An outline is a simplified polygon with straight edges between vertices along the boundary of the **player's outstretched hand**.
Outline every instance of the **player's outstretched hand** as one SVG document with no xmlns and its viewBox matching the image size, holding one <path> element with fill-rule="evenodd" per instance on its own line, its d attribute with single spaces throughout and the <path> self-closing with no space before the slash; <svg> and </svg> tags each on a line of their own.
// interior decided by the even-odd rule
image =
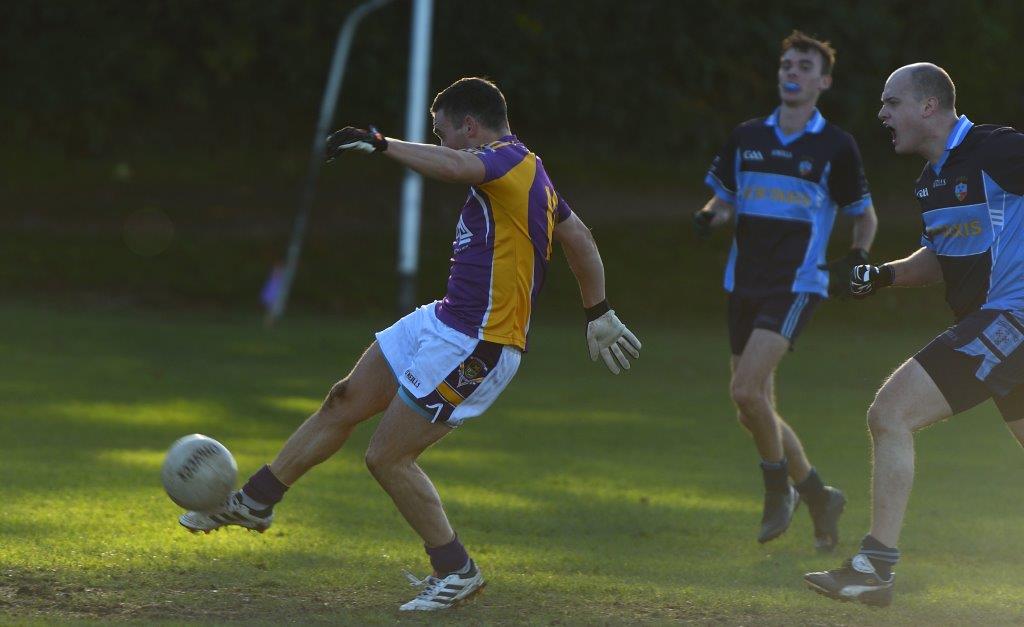
<svg viewBox="0 0 1024 627">
<path fill-rule="evenodd" d="M 894 269 L 884 263 L 880 266 L 866 265 L 857 265 L 851 269 L 849 281 L 850 294 L 855 298 L 860 299 L 865 298 L 881 289 L 892 285 L 894 281 Z"/>
<path fill-rule="evenodd" d="M 819 265 L 818 269 L 828 271 L 829 275 L 828 292 L 830 297 L 844 298 L 851 295 L 851 272 L 854 267 L 867 264 L 868 260 L 868 254 L 864 249 L 852 249 L 843 257 L 828 263 Z"/>
<path fill-rule="evenodd" d="M 601 315 L 587 324 L 587 341 L 590 357 L 595 362 L 600 355 L 606 365 L 613 374 L 619 374 L 621 370 L 630 368 L 630 358 L 637 359 L 642 345 L 635 335 L 620 321 L 613 310 L 609 309 Z"/>
<path fill-rule="evenodd" d="M 715 214 L 711 211 L 706 211 L 702 209 L 693 213 L 692 218 L 694 232 L 698 240 L 704 240 L 708 238 L 712 231 L 712 223 Z"/>
<path fill-rule="evenodd" d="M 326 160 L 330 162 L 344 151 L 353 150 L 370 153 L 386 151 L 388 144 L 386 138 L 375 127 L 370 126 L 368 130 L 347 126 L 329 135 L 326 142 Z"/>
</svg>

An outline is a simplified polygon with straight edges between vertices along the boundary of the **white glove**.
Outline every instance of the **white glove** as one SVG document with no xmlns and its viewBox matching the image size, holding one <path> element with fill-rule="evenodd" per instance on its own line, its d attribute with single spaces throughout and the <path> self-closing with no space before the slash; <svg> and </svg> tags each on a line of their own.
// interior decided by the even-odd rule
<svg viewBox="0 0 1024 627">
<path fill-rule="evenodd" d="M 622 369 L 630 369 L 630 362 L 628 355 L 637 360 L 642 344 L 636 337 L 616 316 L 614 310 L 609 310 L 598 318 L 588 323 L 587 330 L 587 341 L 590 357 L 595 362 L 600 354 L 609 370 L 614 374 L 619 374 Z"/>
</svg>

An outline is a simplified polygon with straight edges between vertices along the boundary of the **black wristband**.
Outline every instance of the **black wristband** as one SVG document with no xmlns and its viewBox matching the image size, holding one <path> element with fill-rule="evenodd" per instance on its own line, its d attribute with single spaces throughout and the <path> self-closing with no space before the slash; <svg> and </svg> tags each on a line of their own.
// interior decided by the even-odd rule
<svg viewBox="0 0 1024 627">
<path fill-rule="evenodd" d="M 606 300 L 585 309 L 586 318 L 588 323 L 596 320 L 611 309 L 607 299 Z"/>
<path fill-rule="evenodd" d="M 894 269 L 887 264 L 884 264 L 878 267 L 879 271 L 878 277 L 873 282 L 876 288 L 889 287 L 894 283 L 895 273 Z"/>
</svg>

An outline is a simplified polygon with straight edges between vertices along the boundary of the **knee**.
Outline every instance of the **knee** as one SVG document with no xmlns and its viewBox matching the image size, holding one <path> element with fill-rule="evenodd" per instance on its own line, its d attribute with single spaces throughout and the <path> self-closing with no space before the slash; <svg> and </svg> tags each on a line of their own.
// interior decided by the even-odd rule
<svg viewBox="0 0 1024 627">
<path fill-rule="evenodd" d="M 364 457 L 364 461 L 369 472 L 379 481 L 386 479 L 396 466 L 396 461 L 392 456 L 385 453 L 382 449 L 372 446 L 367 449 Z"/>
<path fill-rule="evenodd" d="M 895 404 L 877 395 L 869 407 L 867 414 L 867 420 L 869 431 L 873 437 L 886 436 L 904 429 L 904 412 Z"/>
<path fill-rule="evenodd" d="M 749 382 L 740 380 L 734 380 L 731 385 L 730 390 L 731 398 L 740 411 L 740 421 L 746 426 L 749 422 L 750 410 L 757 407 L 763 400 L 764 393 L 762 387 L 757 385 L 753 385 Z"/>
<path fill-rule="evenodd" d="M 340 408 L 348 399 L 349 395 L 349 382 L 347 378 L 339 381 L 333 385 L 323 403 L 322 408 L 326 410 L 331 410 Z"/>
</svg>

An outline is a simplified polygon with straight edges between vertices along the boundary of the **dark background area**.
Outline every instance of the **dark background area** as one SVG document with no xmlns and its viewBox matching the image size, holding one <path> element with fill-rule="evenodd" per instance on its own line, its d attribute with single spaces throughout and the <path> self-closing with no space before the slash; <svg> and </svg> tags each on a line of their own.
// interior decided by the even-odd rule
<svg viewBox="0 0 1024 627">
<path fill-rule="evenodd" d="M 337 29 L 355 1 L 172 2 L 112 1 L 7 2 L 0 5 L 0 112 L 8 127 L 0 153 L 0 284 L 5 298 L 80 299 L 155 306 L 258 307 L 258 292 L 272 264 L 284 254 Z M 708 198 L 701 182 L 707 162 L 733 125 L 773 109 L 779 41 L 795 27 L 833 41 L 838 50 L 834 89 L 820 102 L 825 116 L 853 133 L 860 143 L 882 223 L 876 251 L 882 257 L 912 250 L 918 223 L 909 186 L 922 164 L 918 158 L 894 156 L 875 116 L 883 80 L 901 64 L 927 59 L 946 67 L 958 85 L 959 109 L 977 121 L 1022 125 L 1024 74 L 1017 66 L 1024 2 L 707 2 L 639 1 L 491 2 L 436 0 L 430 95 L 464 74 L 494 78 L 508 97 L 512 127 L 544 160 L 561 191 L 594 229 L 609 267 L 610 294 L 643 301 L 650 315 L 672 312 L 684 299 L 689 308 L 718 310 L 718 280 L 728 241 L 727 233 L 697 247 L 688 230 L 688 215 Z M 400 170 L 385 160 L 357 155 L 326 167 L 295 294 L 296 307 L 350 314 L 389 310 L 393 303 Z M 403 136 L 410 3 L 398 0 L 365 20 L 356 38 L 336 117 L 337 125 L 374 123 L 393 136 Z M 442 295 L 451 235 L 465 189 L 429 184 L 425 196 L 421 301 Z M 573 311 L 575 292 L 559 259 L 546 295 L 553 312 Z M 842 222 L 832 240 L 837 253 L 849 242 Z M 684 296 L 695 289 L 714 290 L 697 302 Z"/>
</svg>

